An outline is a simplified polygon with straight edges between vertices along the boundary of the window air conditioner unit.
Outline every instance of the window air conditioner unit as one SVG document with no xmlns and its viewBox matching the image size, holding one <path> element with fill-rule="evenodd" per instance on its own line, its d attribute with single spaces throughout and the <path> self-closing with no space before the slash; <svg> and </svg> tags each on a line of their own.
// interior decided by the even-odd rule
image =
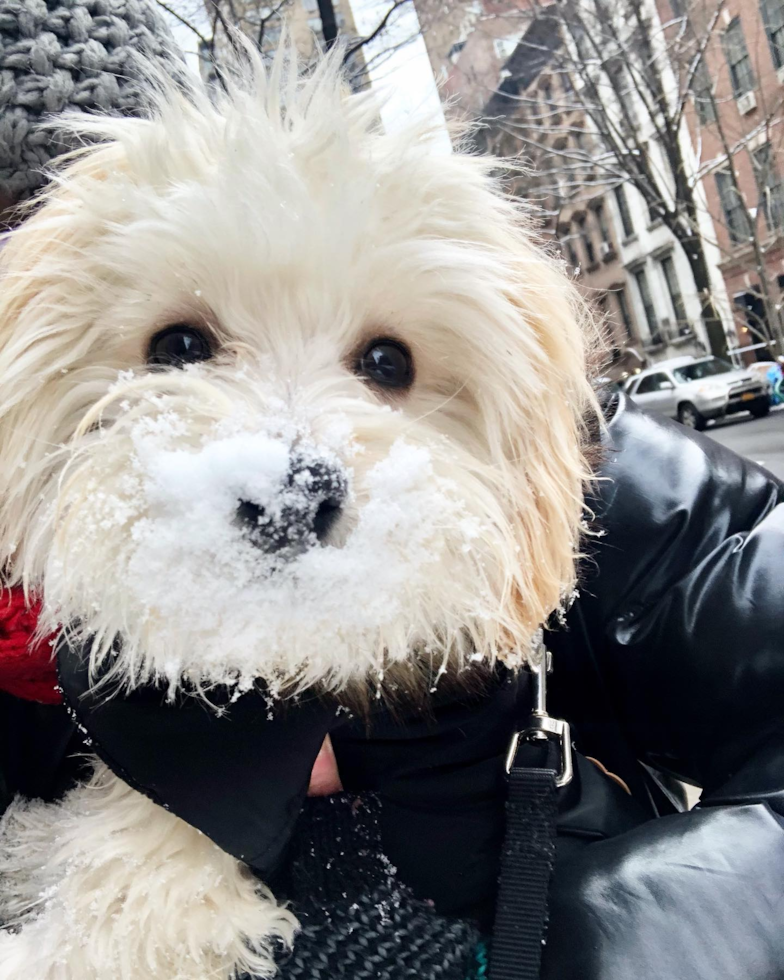
<svg viewBox="0 0 784 980">
<path fill-rule="evenodd" d="M 601 259 L 605 259 L 612 254 L 614 250 L 612 245 L 610 242 L 602 241 L 599 245 L 599 251 Z"/>
<path fill-rule="evenodd" d="M 746 115 L 756 108 L 757 104 L 756 95 L 753 90 L 743 94 L 742 96 L 738 97 L 737 102 L 738 109 L 741 115 Z"/>
</svg>

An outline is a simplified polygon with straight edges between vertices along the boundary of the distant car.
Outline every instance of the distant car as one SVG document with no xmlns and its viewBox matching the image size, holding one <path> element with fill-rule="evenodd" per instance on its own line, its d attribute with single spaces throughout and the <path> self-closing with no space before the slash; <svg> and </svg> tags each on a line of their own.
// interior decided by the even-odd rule
<svg viewBox="0 0 784 980">
<path fill-rule="evenodd" d="M 736 369 L 728 363 L 716 357 L 682 357 L 661 362 L 633 377 L 626 384 L 626 390 L 631 399 L 642 408 L 658 412 L 677 419 L 686 426 L 699 430 L 704 429 L 709 420 L 746 410 L 758 418 L 767 415 L 770 409 L 769 384 L 746 369 Z"/>
</svg>

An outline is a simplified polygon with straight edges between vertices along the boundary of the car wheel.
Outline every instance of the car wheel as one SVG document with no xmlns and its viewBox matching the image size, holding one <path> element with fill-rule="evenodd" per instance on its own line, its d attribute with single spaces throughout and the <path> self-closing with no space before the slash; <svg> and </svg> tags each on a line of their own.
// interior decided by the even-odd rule
<svg viewBox="0 0 784 980">
<path fill-rule="evenodd" d="M 763 402 L 760 402 L 752 406 L 749 410 L 751 415 L 755 418 L 762 418 L 768 415 L 770 411 L 770 403 L 767 401 Z"/>
<path fill-rule="evenodd" d="M 700 431 L 704 430 L 707 424 L 707 420 L 696 408 L 693 404 L 687 402 L 678 407 L 678 420 L 682 425 Z"/>
</svg>

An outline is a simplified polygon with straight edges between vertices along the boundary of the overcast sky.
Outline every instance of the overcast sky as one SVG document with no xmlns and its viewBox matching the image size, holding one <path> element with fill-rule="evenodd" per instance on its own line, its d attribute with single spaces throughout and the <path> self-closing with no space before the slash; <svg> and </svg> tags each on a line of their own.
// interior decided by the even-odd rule
<svg viewBox="0 0 784 980">
<path fill-rule="evenodd" d="M 378 90 L 382 98 L 381 114 L 385 129 L 394 131 L 409 119 L 423 117 L 440 121 L 443 127 L 443 148 L 448 153 L 452 148 L 445 128 L 443 111 L 413 1 L 403 5 L 390 20 L 389 25 L 377 41 L 367 45 L 364 50 L 374 88 Z M 358 33 L 362 36 L 370 35 L 390 8 L 390 0 L 350 0 Z"/>
<path fill-rule="evenodd" d="M 430 118 L 443 124 L 444 119 L 442 107 L 431 69 L 424 41 L 421 36 L 414 2 L 403 5 L 390 20 L 389 26 L 376 42 L 370 44 L 364 49 L 373 86 L 379 92 L 382 118 L 385 128 L 392 132 L 404 125 L 407 120 L 421 117 Z M 350 0 L 358 33 L 362 36 L 371 34 L 389 9 L 392 0 Z M 198 71 L 198 39 L 192 30 L 164 11 L 179 45 L 185 51 L 188 62 L 194 71 Z M 181 0 L 172 6 L 204 36 L 209 36 L 210 26 L 203 0 Z M 446 153 L 452 149 L 444 125 L 441 146 Z"/>
<path fill-rule="evenodd" d="M 162 9 L 161 11 L 169 24 L 176 40 L 181 49 L 185 52 L 187 61 L 192 70 L 198 72 L 198 39 L 195 33 L 187 27 L 173 15 Z M 209 36 L 211 28 L 206 12 L 206 5 L 200 0 L 179 0 L 168 5 L 181 14 L 183 18 L 205 37 Z"/>
</svg>

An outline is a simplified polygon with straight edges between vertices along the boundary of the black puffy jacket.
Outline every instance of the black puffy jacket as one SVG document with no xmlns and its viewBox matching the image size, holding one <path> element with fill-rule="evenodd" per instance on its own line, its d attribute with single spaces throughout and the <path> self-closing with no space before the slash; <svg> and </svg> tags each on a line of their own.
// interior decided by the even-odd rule
<svg viewBox="0 0 784 980">
<path fill-rule="evenodd" d="M 589 847 L 561 868 L 554 884 L 545 974 L 550 980 L 782 980 L 784 976 L 784 486 L 763 469 L 676 424 L 639 412 L 622 399 L 609 425 L 603 476 L 594 501 L 597 524 L 603 531 L 586 566 L 580 598 L 568 616 L 567 630 L 551 638 L 557 664 L 554 712 L 569 716 L 581 734 L 581 747 L 644 791 L 636 760 L 660 772 L 670 773 L 704 788 L 699 809 L 665 816 L 619 837 Z"/>
<path fill-rule="evenodd" d="M 560 860 L 554 879 L 544 977 L 552 980 L 784 980 L 784 487 L 768 473 L 709 440 L 672 423 L 642 414 L 621 397 L 606 429 L 604 462 L 591 504 L 595 517 L 580 591 L 565 623 L 547 637 L 556 661 L 549 709 L 572 722 L 578 747 L 626 779 L 647 822 Z M 530 707 L 527 675 L 500 674 L 484 695 L 440 694 L 429 711 L 406 719 L 380 709 L 369 728 L 310 701 L 271 720 L 241 698 L 232 725 L 196 709 L 188 726 L 181 708 L 163 706 L 156 691 L 113 700 L 99 709 L 78 697 L 85 679 L 68 659 L 60 663 L 66 693 L 93 739 L 93 746 L 121 775 L 271 879 L 285 880 L 286 842 L 294 833 L 314 754 L 325 732 L 331 731 L 344 783 L 351 790 L 372 789 L 380 793 L 382 846 L 404 881 L 443 912 L 490 922 L 504 822 L 503 759 L 510 735 Z M 60 709 L 17 705 L 8 716 L 16 743 L 5 773 L 9 788 L 46 795 L 61 781 L 68 726 Z M 678 777 L 704 788 L 698 810 L 681 812 L 659 775 Z M 57 736 L 42 746 L 41 723 Z"/>
<path fill-rule="evenodd" d="M 551 891 L 549 936 L 543 964 L 543 980 L 784 980 L 784 486 L 767 472 L 709 439 L 661 418 L 641 413 L 622 396 L 614 406 L 604 438 L 604 460 L 592 500 L 595 536 L 588 542 L 579 595 L 564 624 L 547 637 L 555 662 L 549 705 L 552 714 L 570 720 L 578 748 L 624 778 L 649 819 L 639 827 L 568 853 L 557 864 Z M 486 900 L 493 885 L 504 815 L 489 802 L 499 788 L 476 777 L 442 809 L 438 781 L 449 789 L 468 767 L 455 768 L 425 738 L 421 763 L 410 750 L 374 784 L 396 803 L 385 841 L 391 857 L 422 894 L 437 894 L 443 910 L 462 913 L 469 911 L 467 885 Z M 674 776 L 703 788 L 699 808 L 684 813 L 662 777 Z M 489 729 L 508 734 L 508 704 L 502 687 L 485 709 L 484 739 Z M 377 747 L 352 743 L 349 773 Z M 462 728 L 458 747 L 476 738 L 470 728 Z M 525 703 L 519 678 L 518 709 Z M 484 751 L 473 752 L 478 768 Z"/>
</svg>

